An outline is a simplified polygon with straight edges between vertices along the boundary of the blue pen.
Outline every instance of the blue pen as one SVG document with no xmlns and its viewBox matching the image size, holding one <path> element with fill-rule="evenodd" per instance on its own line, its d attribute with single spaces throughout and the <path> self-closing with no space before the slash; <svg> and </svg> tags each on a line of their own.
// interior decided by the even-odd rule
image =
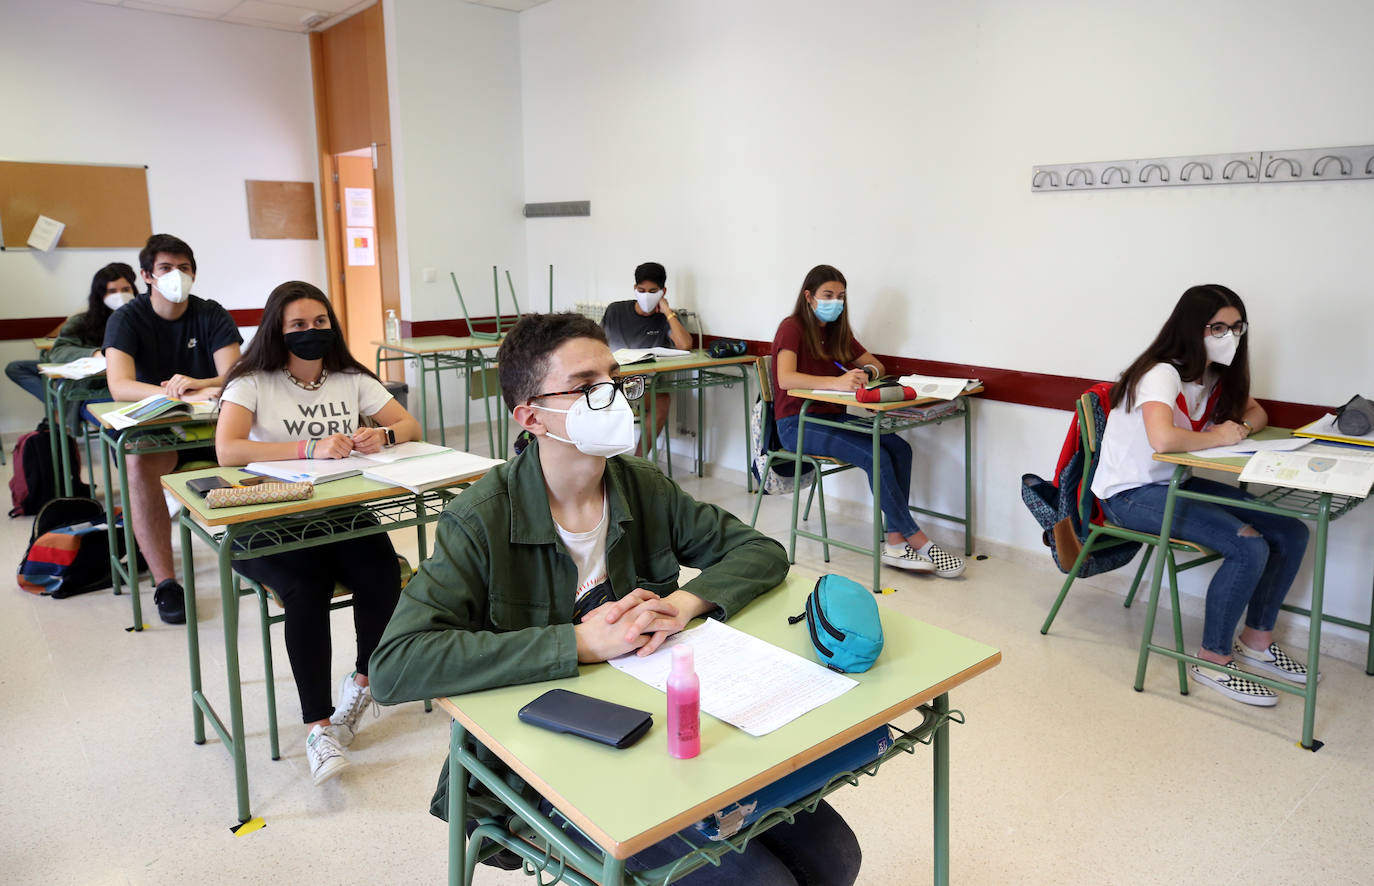
<svg viewBox="0 0 1374 886">
<path fill-rule="evenodd" d="M 837 361 L 832 361 L 835 366 L 840 369 L 842 373 L 847 373 L 849 370 L 843 365 Z"/>
</svg>

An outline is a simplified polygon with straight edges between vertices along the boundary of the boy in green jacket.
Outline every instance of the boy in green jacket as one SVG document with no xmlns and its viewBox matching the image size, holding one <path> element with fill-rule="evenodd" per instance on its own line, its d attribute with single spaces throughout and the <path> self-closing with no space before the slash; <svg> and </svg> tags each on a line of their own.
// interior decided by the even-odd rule
<svg viewBox="0 0 1374 886">
<path fill-rule="evenodd" d="M 727 619 L 754 598 L 781 583 L 789 568 L 784 548 L 716 506 L 695 501 L 647 461 L 622 455 L 634 447 L 633 413 L 627 400 L 644 392 L 640 378 L 611 379 L 617 367 L 600 326 L 577 313 L 528 316 L 510 331 L 497 354 L 503 398 L 530 441 L 516 457 L 491 472 L 454 500 L 438 521 L 433 552 L 409 582 L 371 662 L 371 692 L 379 702 L 389 704 L 574 676 L 580 664 L 602 662 L 633 650 L 647 655 L 698 615 Z M 704 867 L 681 883 L 853 883 L 860 853 L 853 832 L 824 802 L 816 812 L 765 833 L 740 856 L 730 852 L 719 867 Z M 682 853 L 675 836 L 630 859 L 629 870 L 645 870 Z M 501 808 L 494 798 L 473 794 L 468 807 L 475 816 L 497 814 Z M 446 814 L 447 762 L 431 809 L 442 818 Z M 678 586 L 680 563 L 702 570 L 685 588 Z M 539 796 L 509 771 L 505 779 L 536 803 Z M 477 749 L 487 764 L 504 771 L 493 755 Z"/>
</svg>

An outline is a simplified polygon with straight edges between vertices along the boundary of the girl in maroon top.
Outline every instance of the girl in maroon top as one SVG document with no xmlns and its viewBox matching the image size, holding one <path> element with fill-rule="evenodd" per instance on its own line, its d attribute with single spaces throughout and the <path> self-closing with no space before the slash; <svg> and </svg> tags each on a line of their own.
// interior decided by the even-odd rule
<svg viewBox="0 0 1374 886">
<path fill-rule="evenodd" d="M 810 270 L 803 282 L 791 315 L 781 322 L 772 344 L 775 421 L 783 448 L 795 450 L 802 400 L 785 392 L 794 389 L 855 391 L 867 381 L 866 366 L 882 376 L 885 367 L 854 338 L 845 309 L 847 283 L 842 273 L 832 266 L 820 265 Z M 881 506 L 887 532 L 882 562 L 895 567 L 950 578 L 963 574 L 964 562 L 935 544 L 919 527 L 908 508 L 913 454 L 909 443 L 896 434 L 880 435 Z M 872 439 L 867 429 L 853 430 L 807 425 L 804 453 L 835 458 L 862 468 L 873 479 Z M 845 407 L 813 401 L 807 414 L 845 415 Z"/>
</svg>

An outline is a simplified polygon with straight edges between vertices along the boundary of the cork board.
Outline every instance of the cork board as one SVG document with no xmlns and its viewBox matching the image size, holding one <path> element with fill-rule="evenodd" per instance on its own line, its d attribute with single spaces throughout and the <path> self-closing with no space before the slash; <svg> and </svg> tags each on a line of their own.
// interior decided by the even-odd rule
<svg viewBox="0 0 1374 886">
<path fill-rule="evenodd" d="M 106 166 L 58 163 L 32 163 L 0 161 L 0 244 L 5 248 L 26 248 L 28 237 L 39 215 L 45 215 L 67 225 L 56 248 L 141 248 L 152 233 L 145 166 Z"/>
<path fill-rule="evenodd" d="M 318 239 L 314 185 L 310 182 L 295 182 L 246 180 L 246 187 L 250 234 L 252 239 Z"/>
</svg>

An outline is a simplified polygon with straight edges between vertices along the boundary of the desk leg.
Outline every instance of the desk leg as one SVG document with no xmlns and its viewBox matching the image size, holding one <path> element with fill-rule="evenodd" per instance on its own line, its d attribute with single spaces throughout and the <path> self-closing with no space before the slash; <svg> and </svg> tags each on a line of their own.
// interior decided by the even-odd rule
<svg viewBox="0 0 1374 886">
<path fill-rule="evenodd" d="M 797 540 L 797 534 L 802 468 L 802 457 L 804 443 L 805 423 L 810 401 L 803 401 L 798 421 L 796 446 L 792 454 L 794 462 L 794 485 L 789 546 L 789 562 L 795 564 L 795 551 Z M 814 482 L 818 484 L 823 481 L 818 470 Z"/>
<path fill-rule="evenodd" d="M 625 867 L 625 860 L 613 858 L 609 855 L 605 855 L 602 876 L 599 882 L 603 886 L 619 886 L 623 883 Z"/>
<path fill-rule="evenodd" d="M 871 418 L 872 462 L 871 480 L 873 517 L 872 531 L 873 545 L 873 579 L 871 588 L 874 593 L 879 593 L 881 589 L 880 579 L 881 559 L 884 541 L 884 526 L 880 500 L 881 482 L 881 415 L 876 413 Z"/>
<path fill-rule="evenodd" d="M 503 457 L 505 448 L 504 441 L 499 453 L 496 447 L 496 434 L 499 429 L 493 427 L 491 407 L 491 399 L 492 393 L 489 389 L 487 367 L 478 353 L 480 366 L 479 370 L 482 386 L 482 392 L 487 429 L 490 457 L 495 458 Z"/>
<path fill-rule="evenodd" d="M 754 492 L 754 481 L 752 467 L 755 441 L 752 440 L 752 405 L 748 396 L 748 371 L 741 364 L 741 386 L 743 393 L 744 419 L 745 459 L 744 464 L 747 490 L 750 494 Z M 772 409 L 771 404 L 763 403 L 763 409 Z"/>
<path fill-rule="evenodd" d="M 965 470 L 964 483 L 965 511 L 965 557 L 973 556 L 974 525 L 974 508 L 972 492 L 971 424 L 972 398 L 964 397 L 963 409 L 964 415 L 964 466 Z"/>
<path fill-rule="evenodd" d="M 696 472 L 698 477 L 704 477 L 704 411 L 705 389 L 699 385 L 703 375 L 703 371 L 698 369 L 697 374 L 699 380 L 698 389 L 696 393 L 697 408 L 696 459 Z M 746 423 L 746 438 L 748 435 L 748 424 Z"/>
<path fill-rule="evenodd" d="M 947 719 L 949 711 L 949 701 L 947 693 L 934 698 L 933 707 L 937 716 L 943 719 L 935 731 L 933 742 L 933 788 L 934 800 L 933 821 L 934 845 L 933 849 L 934 865 L 934 883 L 938 886 L 947 886 L 949 879 L 949 799 L 950 795 L 949 772 L 949 723 Z"/>
<path fill-rule="evenodd" d="M 114 595 L 120 595 L 122 583 L 118 560 L 118 530 L 116 526 L 115 499 L 112 482 L 113 474 L 109 444 L 102 431 L 101 438 L 101 445 L 104 475 L 104 492 L 109 552 L 111 560 L 111 568 L 112 588 Z M 136 618 L 133 630 L 139 631 L 143 628 Z"/>
<path fill-rule="evenodd" d="M 416 355 L 415 364 L 417 371 L 417 382 L 419 409 L 420 415 L 419 417 L 422 429 L 422 435 L 421 439 L 427 442 L 429 437 L 428 410 L 424 359 L 422 355 Z"/>
<path fill-rule="evenodd" d="M 49 376 L 42 376 L 44 387 L 44 399 L 45 417 L 48 423 L 51 463 L 55 467 L 61 463 L 58 429 L 60 425 L 59 411 L 56 405 L 57 395 L 55 388 L 60 385 L 60 381 Z M 14 467 L 16 472 L 22 472 L 22 465 L 16 463 Z M 57 487 L 63 489 L 60 478 Z M 69 490 L 62 494 L 70 495 Z"/>
<path fill-rule="evenodd" d="M 466 865 L 466 836 L 465 832 L 466 808 L 466 770 L 460 760 L 466 731 L 455 719 L 451 724 L 448 783 L 449 886 L 464 886 Z"/>
<path fill-rule="evenodd" d="M 468 350 L 464 357 L 463 375 L 464 385 L 463 401 L 464 407 L 464 451 L 470 451 L 471 391 L 471 375 L 473 371 L 472 352 Z"/>
<path fill-rule="evenodd" d="M 239 600 L 234 588 L 232 569 L 233 538 L 227 533 L 218 552 L 219 579 L 223 611 L 227 687 L 229 695 L 230 728 L 232 740 L 231 753 L 234 761 L 238 814 L 239 822 L 247 822 L 251 816 L 249 800 L 246 755 L 238 647 Z M 189 577 L 192 570 L 188 568 L 186 572 Z"/>
<path fill-rule="evenodd" d="M 138 550 L 131 510 L 131 497 L 129 489 L 127 460 L 128 454 L 126 445 L 128 429 L 120 433 L 116 441 L 116 454 L 120 487 L 120 501 L 123 508 L 128 586 L 130 590 L 133 615 L 134 631 L 141 631 L 143 627 L 139 589 L 138 564 Z M 117 547 L 112 547 L 111 556 L 117 560 Z"/>
<path fill-rule="evenodd" d="M 1371 587 L 1371 607 L 1367 645 L 1366 674 L 1374 676 L 1374 587 Z"/>
<path fill-rule="evenodd" d="M 440 440 L 441 445 L 446 446 L 446 423 L 444 417 L 442 391 L 442 379 L 441 375 L 442 367 L 440 354 L 432 355 L 437 413 L 439 424 Z"/>
<path fill-rule="evenodd" d="M 1321 747 L 1321 743 L 1315 742 L 1313 737 L 1319 669 L 1320 645 L 1324 599 L 1324 585 L 1331 495 L 1325 492 L 1319 499 L 1316 527 L 1316 544 L 1313 563 L 1313 581 L 1307 662 L 1308 679 L 1304 694 L 1304 710 L 1301 746 L 1305 749 L 1315 751 Z"/>
<path fill-rule="evenodd" d="M 183 513 L 178 521 L 183 565 L 183 582 L 186 618 L 186 625 L 193 717 L 193 742 L 199 746 L 205 743 L 204 715 L 196 697 L 203 697 L 203 689 L 199 648 L 198 621 L 194 568 L 185 564 L 192 564 L 191 549 L 192 541 L 190 528 Z"/>
<path fill-rule="evenodd" d="M 1168 545 L 1177 501 L 1176 494 L 1179 486 L 1186 472 L 1186 468 L 1180 464 L 1175 469 L 1171 478 L 1167 495 L 1157 548 L 1153 573 L 1150 597 L 1146 613 L 1146 619 L 1139 652 L 1138 667 L 1134 688 L 1138 691 L 1143 691 L 1143 686 L 1158 605 L 1164 571 L 1171 554 Z"/>
<path fill-rule="evenodd" d="M 54 465 L 60 465 L 57 486 L 63 496 L 71 497 L 74 491 L 73 468 L 71 454 L 71 445 L 69 444 L 67 430 L 63 419 L 66 412 L 66 398 L 60 389 L 55 396 L 53 421 L 49 424 L 50 438 L 57 447 L 61 462 L 55 460 Z"/>
</svg>

